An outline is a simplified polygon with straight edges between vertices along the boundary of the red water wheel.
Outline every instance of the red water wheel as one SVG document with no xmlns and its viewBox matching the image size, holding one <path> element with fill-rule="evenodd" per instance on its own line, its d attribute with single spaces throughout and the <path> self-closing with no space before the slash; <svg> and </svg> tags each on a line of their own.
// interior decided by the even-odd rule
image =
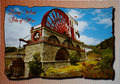
<svg viewBox="0 0 120 84">
<path fill-rule="evenodd" d="M 41 25 L 42 27 L 46 27 L 53 30 L 54 31 L 55 31 L 63 35 L 69 35 L 70 31 L 69 24 L 69 18 L 68 17 L 62 10 L 58 9 L 53 9 L 49 11 L 45 13 L 45 14 L 42 19 Z"/>
</svg>

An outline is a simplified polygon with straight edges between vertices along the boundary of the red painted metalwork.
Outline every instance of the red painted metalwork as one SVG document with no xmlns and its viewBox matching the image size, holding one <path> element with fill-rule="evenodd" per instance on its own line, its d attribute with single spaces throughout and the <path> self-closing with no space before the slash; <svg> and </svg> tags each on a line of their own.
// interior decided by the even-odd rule
<svg viewBox="0 0 120 84">
<path fill-rule="evenodd" d="M 71 32 L 73 40 L 74 38 L 74 30 L 72 26 L 71 28 Z"/>
<path fill-rule="evenodd" d="M 41 33 L 39 31 L 35 31 L 33 35 L 32 34 L 32 39 L 34 42 L 38 42 L 40 38 Z M 35 34 L 38 33 L 39 34 L 35 39 Z"/>
<path fill-rule="evenodd" d="M 41 27 L 46 27 L 53 30 L 54 31 L 55 31 L 63 35 L 66 35 L 71 36 L 68 34 L 72 33 L 70 31 L 69 22 L 69 18 L 62 10 L 58 9 L 53 9 L 49 11 L 45 13 L 45 14 L 42 19 L 41 23 Z"/>
</svg>

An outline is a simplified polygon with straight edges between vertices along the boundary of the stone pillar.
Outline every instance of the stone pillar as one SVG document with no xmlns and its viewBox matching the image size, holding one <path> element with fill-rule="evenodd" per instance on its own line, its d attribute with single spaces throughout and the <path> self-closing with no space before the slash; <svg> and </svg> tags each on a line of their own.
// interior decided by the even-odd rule
<svg viewBox="0 0 120 84">
<path fill-rule="evenodd" d="M 25 78 L 29 77 L 29 73 L 30 69 L 29 71 L 29 66 L 28 62 L 25 62 L 25 66 L 24 77 Z"/>
</svg>

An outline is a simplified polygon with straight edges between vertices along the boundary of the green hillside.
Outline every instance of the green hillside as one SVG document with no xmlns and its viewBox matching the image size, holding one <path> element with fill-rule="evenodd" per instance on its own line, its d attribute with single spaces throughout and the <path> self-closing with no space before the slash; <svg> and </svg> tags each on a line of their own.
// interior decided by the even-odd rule
<svg viewBox="0 0 120 84">
<path fill-rule="evenodd" d="M 99 44 L 95 46 L 97 47 L 95 48 L 98 48 L 104 50 L 108 48 L 111 48 L 109 49 L 113 50 L 113 37 L 108 38 L 110 39 L 106 39 Z"/>
</svg>

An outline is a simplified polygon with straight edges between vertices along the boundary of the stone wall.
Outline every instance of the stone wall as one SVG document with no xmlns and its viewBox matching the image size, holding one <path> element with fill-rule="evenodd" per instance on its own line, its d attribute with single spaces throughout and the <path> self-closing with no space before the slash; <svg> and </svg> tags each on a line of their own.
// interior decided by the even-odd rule
<svg viewBox="0 0 120 84">
<path fill-rule="evenodd" d="M 75 41 L 71 39 L 72 44 L 73 42 L 74 48 L 70 48 L 63 46 L 62 45 L 63 42 L 67 39 L 69 38 L 67 37 L 66 37 L 55 32 L 49 29 L 45 28 L 43 28 L 42 33 L 41 42 L 30 44 L 29 44 L 25 46 L 25 55 L 24 59 L 25 65 L 25 77 L 28 77 L 29 75 L 29 71 L 28 62 L 33 60 L 33 54 L 36 54 L 34 53 L 39 52 L 40 54 L 42 65 L 45 69 L 43 70 L 46 70 L 50 67 L 56 68 L 60 68 L 65 66 L 70 65 L 70 57 L 68 57 L 68 59 L 63 61 L 59 60 L 56 61 L 55 58 L 58 51 L 60 49 L 64 47 L 68 52 L 70 56 L 72 53 L 72 52 L 76 52 L 79 51 L 75 49 L 76 45 L 82 46 L 80 44 L 80 42 Z M 53 45 L 55 44 L 47 43 L 48 38 L 52 35 L 53 35 L 57 37 L 59 39 L 60 43 L 59 45 Z M 80 52 L 82 55 L 82 60 L 85 59 L 85 55 L 86 56 L 84 52 Z"/>
<path fill-rule="evenodd" d="M 37 44 L 33 44 L 27 45 L 25 47 L 25 53 L 24 62 L 28 62 L 33 60 L 33 55 L 38 52 L 39 52 L 41 57 L 43 55 L 42 52 L 43 54 L 42 50 L 43 52 L 43 47 L 44 43 L 35 43 Z"/>
<path fill-rule="evenodd" d="M 56 36 L 59 40 L 60 41 L 60 45 L 62 45 L 62 44 L 65 40 L 69 38 L 70 37 L 66 37 L 56 32 L 44 27 L 43 30 L 44 34 L 43 35 L 45 36 L 41 36 L 47 38 L 48 38 L 52 35 Z M 77 44 L 78 45 L 81 46 L 80 42 L 78 42 L 74 40 L 71 39 L 72 44 L 73 42 L 73 44 L 75 48 Z M 46 41 L 48 40 L 46 39 L 45 39 Z"/>
<path fill-rule="evenodd" d="M 30 44 L 25 46 L 25 55 L 24 59 L 25 67 L 24 76 L 25 78 L 29 77 L 29 66 L 28 62 L 34 60 L 33 57 L 34 54 L 38 52 L 39 52 L 41 57 L 43 56 L 43 52 L 41 51 L 43 51 L 43 47 L 44 43 L 37 43 L 35 44 Z"/>
<path fill-rule="evenodd" d="M 55 58 L 56 54 L 61 47 L 53 45 L 52 45 L 45 43 L 44 45 L 43 58 L 43 62 L 54 62 L 55 60 Z"/>
</svg>

